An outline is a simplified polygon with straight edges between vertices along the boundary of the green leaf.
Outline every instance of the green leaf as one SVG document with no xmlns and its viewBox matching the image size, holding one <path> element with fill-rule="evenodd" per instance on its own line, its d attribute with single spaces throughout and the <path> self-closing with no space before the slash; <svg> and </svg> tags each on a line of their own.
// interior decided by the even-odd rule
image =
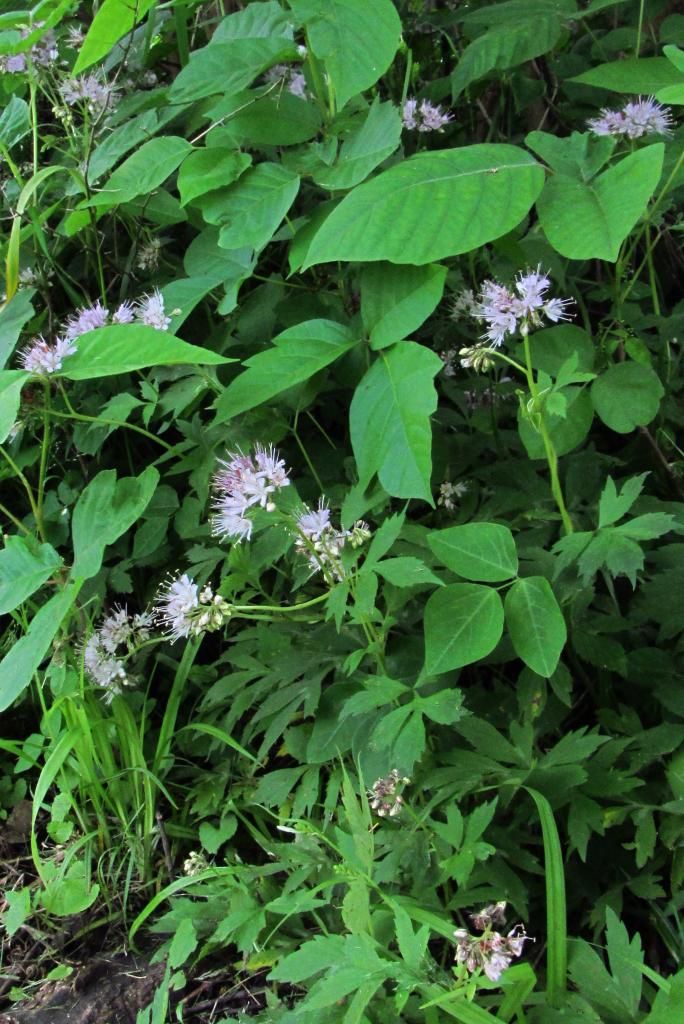
<svg viewBox="0 0 684 1024">
<path fill-rule="evenodd" d="M 395 342 L 405 339 L 427 319 L 441 301 L 446 277 L 446 268 L 440 265 L 428 264 L 424 266 L 397 266 L 392 264 L 380 263 L 364 267 L 361 278 L 361 312 L 364 325 L 370 336 L 371 348 L 381 349 Z"/>
<path fill-rule="evenodd" d="M 308 44 L 316 57 L 323 62 L 333 88 L 337 108 L 342 109 L 350 98 L 375 84 L 388 69 L 398 48 L 401 37 L 401 23 L 395 7 L 391 0 L 373 0 L 372 6 L 365 0 L 303 0 L 289 0 L 289 4 L 298 20 L 305 24 Z"/>
<path fill-rule="evenodd" d="M 525 138 L 526 145 L 539 156 L 556 172 L 586 181 L 593 177 L 609 159 L 617 144 L 616 138 L 609 136 L 596 137 L 589 133 L 573 132 L 570 136 L 562 137 L 540 131 L 532 131 Z"/>
<path fill-rule="evenodd" d="M 513 229 L 526 215 L 544 184 L 544 171 L 528 153 L 513 146 L 486 144 L 417 154 L 355 188 L 335 207 L 314 236 L 305 258 L 303 269 L 322 262 L 387 260 L 395 263 L 420 265 L 473 250 Z"/>
<path fill-rule="evenodd" d="M 430 486 L 432 437 L 430 419 L 437 406 L 437 395 L 433 381 L 443 364 L 435 353 L 413 342 L 404 342 L 381 352 L 356 389 L 350 408 L 350 423 L 351 439 L 361 486 L 365 488 L 375 472 L 387 492 L 396 497 L 418 497 L 432 503 Z"/>
<path fill-rule="evenodd" d="M 300 178 L 278 164 L 262 163 L 247 172 L 234 184 L 224 191 L 213 194 L 200 204 L 206 221 L 220 225 L 219 244 L 222 248 L 234 250 L 244 247 L 260 250 L 269 242 L 294 200 L 299 189 Z"/>
<path fill-rule="evenodd" d="M 612 478 L 608 475 L 599 503 L 599 528 L 609 526 L 618 521 L 628 512 L 642 491 L 644 483 L 648 473 L 643 473 L 625 481 L 618 495 L 615 484 Z"/>
<path fill-rule="evenodd" d="M 7 538 L 5 548 L 0 551 L 0 616 L 13 610 L 39 589 L 61 564 L 61 558 L 50 544 L 41 544 L 29 537 L 12 536 Z"/>
<path fill-rule="evenodd" d="M 9 101 L 4 108 L 0 117 L 0 141 L 9 150 L 25 137 L 31 131 L 29 109 L 27 102 L 13 94 Z"/>
<path fill-rule="evenodd" d="M 379 562 L 374 568 L 376 572 L 394 586 L 401 587 L 409 587 L 428 584 L 442 586 L 443 582 L 429 569 L 421 559 L 411 556 L 400 556 Z"/>
<path fill-rule="evenodd" d="M 91 198 L 83 201 L 79 206 L 111 207 L 128 202 L 142 195 L 146 196 L 160 186 L 176 169 L 192 150 L 191 144 L 183 138 L 176 136 L 165 136 L 148 140 L 120 165 L 96 194 Z"/>
<path fill-rule="evenodd" d="M 222 134 L 242 145 L 261 145 L 266 146 L 285 145 L 289 146 L 308 141 L 316 136 L 321 129 L 322 121 L 320 110 L 314 103 L 303 100 L 278 86 L 265 95 L 255 98 L 255 93 L 243 93 L 221 99 L 207 114 L 215 121 L 227 116 L 228 122 L 222 129 Z"/>
<path fill-rule="evenodd" d="M 212 36 L 212 42 L 223 42 L 233 39 L 261 38 L 281 36 L 292 40 L 293 34 L 292 16 L 275 0 L 265 0 L 265 2 L 251 2 L 248 6 L 221 19 Z"/>
<path fill-rule="evenodd" d="M 248 410 L 260 405 L 289 388 L 310 378 L 347 352 L 357 344 L 357 340 L 347 327 L 329 320 L 311 320 L 299 324 L 283 332 L 273 339 L 273 347 L 246 360 L 245 364 L 248 368 L 230 384 L 216 402 L 216 422 L 223 423 Z"/>
<path fill-rule="evenodd" d="M 123 478 L 117 481 L 115 470 L 103 470 L 92 479 L 81 493 L 73 511 L 72 524 L 74 559 L 72 574 L 74 578 L 89 579 L 99 571 L 106 546 L 112 544 L 136 522 L 151 500 L 159 480 L 159 472 L 150 465 L 140 476 Z"/>
<path fill-rule="evenodd" d="M 626 928 L 611 908 L 606 907 L 606 934 L 608 958 L 612 975 L 631 1017 L 636 1018 L 641 1000 L 642 988 L 641 966 L 645 963 L 639 935 L 635 934 L 631 942 Z"/>
<path fill-rule="evenodd" d="M 34 616 L 25 635 L 16 641 L 0 663 L 0 711 L 6 710 L 30 683 L 75 599 L 81 584 L 72 583 L 62 591 L 54 595 Z"/>
<path fill-rule="evenodd" d="M 0 374 L 0 443 L 4 442 L 9 435 L 16 421 L 20 403 L 22 387 L 31 376 L 24 370 L 2 370 Z"/>
<path fill-rule="evenodd" d="M 651 95 L 668 86 L 681 84 L 681 75 L 666 57 L 629 57 L 621 60 L 601 64 L 570 79 L 569 81 L 621 93 Z"/>
<path fill-rule="evenodd" d="M 460 690 L 452 689 L 446 689 L 420 699 L 420 709 L 423 714 L 433 721 L 445 725 L 450 725 L 462 718 L 466 713 L 462 706 L 463 702 L 463 695 Z"/>
<path fill-rule="evenodd" d="M 399 112 L 391 103 L 382 103 L 376 98 L 369 110 L 366 120 L 343 143 L 336 161 L 331 167 L 326 167 L 314 173 L 313 177 L 317 184 L 330 190 L 349 189 L 360 183 L 373 170 L 397 149 L 401 136 L 402 124 Z"/>
<path fill-rule="evenodd" d="M 556 379 L 562 367 L 572 356 L 576 356 L 576 370 L 584 372 L 593 370 L 595 352 L 594 343 L 586 331 L 572 324 L 562 324 L 538 331 L 530 336 L 529 341 L 532 367 Z M 524 362 L 524 352 L 521 345 L 518 357 Z"/>
<path fill-rule="evenodd" d="M 34 310 L 31 301 L 33 290 L 21 288 L 13 297 L 0 311 L 0 369 L 5 367 L 15 347 L 24 326 L 34 315 Z"/>
<path fill-rule="evenodd" d="M 640 426 L 645 426 L 652 421 L 657 414 L 664 391 L 663 385 L 654 370 L 649 366 L 634 362 L 622 362 L 612 366 L 595 380 L 591 387 L 591 397 L 595 409 L 600 418 L 610 429 L 620 433 L 628 433 Z"/>
<path fill-rule="evenodd" d="M 557 12 L 539 13 L 535 11 L 531 18 L 529 9 L 524 13 L 528 15 L 485 32 L 466 47 L 451 76 L 452 97 L 455 102 L 465 88 L 494 70 L 513 68 L 553 49 L 561 35 L 562 23 Z"/>
<path fill-rule="evenodd" d="M 198 945 L 198 939 L 193 921 L 190 917 L 183 917 L 175 932 L 169 949 L 168 960 L 169 965 L 173 970 L 181 967 L 190 957 Z"/>
<path fill-rule="evenodd" d="M 504 617 L 503 607 L 497 591 L 492 588 L 470 583 L 449 585 L 431 595 L 425 607 L 424 623 L 426 655 L 425 670 L 429 675 L 435 675 L 470 664 L 487 656 L 499 642 L 503 631 Z"/>
<path fill-rule="evenodd" d="M 86 69 L 106 56 L 123 36 L 127 35 L 155 4 L 155 0 L 136 0 L 135 4 L 127 0 L 104 0 L 97 10 L 83 43 L 80 48 L 72 74 L 79 75 Z"/>
<path fill-rule="evenodd" d="M 591 427 L 594 413 L 594 409 L 589 392 L 578 387 L 568 386 L 555 394 L 565 399 L 566 404 L 564 416 L 548 412 L 545 413 L 546 425 L 557 456 L 561 456 L 573 450 L 585 439 Z M 529 459 L 545 459 L 544 439 L 518 408 L 518 429 Z"/>
<path fill-rule="evenodd" d="M 176 77 L 169 91 L 169 102 L 174 103 L 187 103 L 220 93 L 232 95 L 247 87 L 257 77 L 273 65 L 283 61 L 298 60 L 299 55 L 293 42 L 283 37 L 263 37 L 241 38 L 237 37 L 224 41 L 215 41 L 191 54 L 189 62 Z"/>
<path fill-rule="evenodd" d="M 340 963 L 344 954 L 344 938 L 340 935 L 317 935 L 312 939 L 303 943 L 297 950 L 284 956 L 272 970 L 268 976 L 269 980 L 288 982 L 296 984 Z"/>
<path fill-rule="evenodd" d="M 615 263 L 622 243 L 644 212 L 660 178 L 664 154 L 664 144 L 656 143 L 632 153 L 588 183 L 562 174 L 557 174 L 549 178 L 537 202 L 540 223 L 550 244 L 563 256 L 573 259 L 603 259 Z"/>
<path fill-rule="evenodd" d="M 163 331 L 143 325 L 130 324 L 105 327 L 87 333 L 79 337 L 77 352 L 66 359 L 58 375 L 71 380 L 88 380 L 160 365 L 217 365 L 235 361 L 196 345 L 192 345 Z"/>
<path fill-rule="evenodd" d="M 2 920 L 2 925 L 8 936 L 10 938 L 21 928 L 30 915 L 31 909 L 31 890 L 29 886 L 13 890 L 7 889 L 4 894 L 6 908 L 0 916 Z"/>
<path fill-rule="evenodd" d="M 485 582 L 500 582 L 515 576 L 518 570 L 518 558 L 512 532 L 504 525 L 485 523 L 471 523 L 428 533 L 427 540 L 431 549 L 444 565 L 466 579 Z"/>
<path fill-rule="evenodd" d="M 193 199 L 210 191 L 228 186 L 238 179 L 252 162 L 249 155 L 235 150 L 221 147 L 214 147 L 195 150 L 186 157 L 181 164 L 178 176 L 178 188 L 181 199 L 181 205 L 184 206 Z"/>
<path fill-rule="evenodd" d="M 534 672 L 548 679 L 555 670 L 567 638 L 565 620 L 548 580 L 543 577 L 528 577 L 516 581 L 506 594 L 505 603 L 506 626 L 516 653 Z"/>
</svg>

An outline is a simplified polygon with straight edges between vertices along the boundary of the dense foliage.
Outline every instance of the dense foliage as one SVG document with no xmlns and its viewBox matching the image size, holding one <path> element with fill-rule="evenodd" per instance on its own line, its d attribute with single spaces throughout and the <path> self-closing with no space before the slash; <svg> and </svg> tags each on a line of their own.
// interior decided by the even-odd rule
<svg viewBox="0 0 684 1024">
<path fill-rule="evenodd" d="M 137 944 L 167 962 L 163 984 L 139 1024 L 178 1019 L 171 1005 L 193 970 L 223 961 L 255 996 L 251 1012 L 265 1024 L 504 1021 L 668 1024 L 684 1017 L 684 717 L 681 596 L 684 591 L 684 454 L 678 446 L 684 321 L 681 201 L 684 190 L 684 16 L 664 0 L 473 0 L 168 0 L 43 0 L 30 11 L 0 4 L 1 241 L 6 283 L 0 318 L 0 615 L 0 806 L 4 819 L 30 809 L 23 869 L 6 873 L 2 916 L 9 958 L 24 933 L 48 935 L 73 918 L 73 935 Z M 71 968 L 52 953 L 44 968 L 61 977 Z"/>
</svg>

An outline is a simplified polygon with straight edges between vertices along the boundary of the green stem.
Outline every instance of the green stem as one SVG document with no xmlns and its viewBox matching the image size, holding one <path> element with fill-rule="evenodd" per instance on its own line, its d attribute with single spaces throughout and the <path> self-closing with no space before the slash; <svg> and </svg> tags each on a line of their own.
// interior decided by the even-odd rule
<svg viewBox="0 0 684 1024">
<path fill-rule="evenodd" d="M 523 341 L 526 364 L 526 376 L 531 396 L 538 419 L 537 429 L 541 435 L 551 479 L 551 489 L 554 499 L 559 510 L 566 534 L 572 533 L 574 528 L 566 506 L 558 473 L 558 458 L 545 421 L 543 408 L 539 405 L 539 394 L 532 365 L 529 341 L 529 336 L 525 334 Z"/>
<path fill-rule="evenodd" d="M 13 514 L 4 504 L 0 503 L 0 512 L 6 516 L 18 529 L 29 535 L 31 531 L 16 517 Z"/>
<path fill-rule="evenodd" d="M 41 448 L 37 501 L 37 510 L 39 518 L 38 524 L 41 534 L 44 534 L 43 523 L 43 508 L 50 440 L 50 382 L 44 381 L 44 396 L 45 404 L 43 410 L 43 432 Z"/>
<path fill-rule="evenodd" d="M 168 756 L 185 685 L 201 643 L 202 636 L 187 641 L 181 660 L 177 668 L 173 684 L 166 707 L 158 739 L 157 746 L 152 767 L 152 774 L 160 780 L 165 773 L 163 769 Z"/>
<path fill-rule="evenodd" d="M 64 413 L 51 409 L 50 414 L 51 416 L 63 419 L 74 419 L 80 421 L 125 428 L 140 434 L 162 446 L 168 451 L 174 451 L 174 446 L 165 441 L 143 428 L 126 422 L 90 416 L 76 412 L 70 402 L 67 394 L 61 381 L 59 381 L 60 390 L 69 411 L 68 413 Z"/>
<path fill-rule="evenodd" d="M 4 447 L 0 446 L 0 452 L 8 463 L 10 467 L 25 489 L 36 524 L 42 539 L 44 539 L 39 521 L 39 515 L 32 488 L 24 474 L 19 468 Z"/>
<path fill-rule="evenodd" d="M 329 598 L 327 593 L 307 601 L 291 606 L 261 605 L 242 605 L 234 606 L 233 611 L 237 613 L 248 612 L 264 612 L 269 611 L 286 613 L 299 611 L 313 606 L 319 604 Z"/>
</svg>

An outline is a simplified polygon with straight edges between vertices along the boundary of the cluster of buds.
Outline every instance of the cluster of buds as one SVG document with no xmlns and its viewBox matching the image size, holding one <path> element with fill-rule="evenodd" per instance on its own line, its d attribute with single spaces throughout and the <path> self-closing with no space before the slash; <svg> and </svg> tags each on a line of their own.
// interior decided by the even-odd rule
<svg viewBox="0 0 684 1024">
<path fill-rule="evenodd" d="M 334 578 L 339 580 L 344 577 L 344 569 L 340 560 L 342 551 L 347 542 L 353 548 L 358 548 L 370 538 L 371 534 L 368 524 L 361 520 L 357 521 L 350 530 L 338 530 L 331 523 L 329 508 L 321 498 L 317 509 L 312 510 L 306 506 L 295 522 L 296 535 L 295 546 L 297 552 L 305 556 L 312 571 L 330 572 Z"/>
<path fill-rule="evenodd" d="M 459 501 L 469 491 L 469 483 L 465 481 L 454 483 L 446 481 L 441 484 L 437 504 L 443 507 L 450 512 L 455 510 Z"/>
<path fill-rule="evenodd" d="M 126 661 L 150 636 L 152 616 L 148 613 L 129 615 L 126 606 L 116 608 L 103 618 L 102 622 L 89 638 L 83 649 L 84 665 L 86 673 L 94 685 L 103 689 L 105 702 L 110 703 L 113 698 L 123 692 L 124 687 L 134 684 L 126 666 Z"/>
<path fill-rule="evenodd" d="M 151 238 L 148 242 L 139 248 L 136 261 L 138 268 L 142 270 L 155 270 L 159 264 L 161 249 L 161 241 L 157 238 Z"/>
<path fill-rule="evenodd" d="M 273 498 L 274 493 L 290 483 L 285 463 L 273 447 L 267 449 L 257 445 L 253 456 L 240 453 L 228 453 L 228 460 L 219 460 L 220 468 L 213 480 L 215 514 L 212 521 L 212 533 L 222 538 L 230 537 L 238 541 L 250 539 L 253 526 L 250 510 L 260 507 L 271 513 L 276 507 Z"/>
<path fill-rule="evenodd" d="M 213 592 L 212 588 L 208 585 L 201 589 L 186 573 L 166 583 L 159 592 L 154 611 L 155 620 L 173 642 L 181 638 L 196 637 L 206 632 L 213 632 L 221 628 L 231 617 L 233 608 L 224 598 Z"/>
<path fill-rule="evenodd" d="M 401 776 L 397 769 L 393 769 L 387 776 L 376 780 L 368 794 L 371 807 L 379 817 L 396 817 L 401 811 L 403 804 L 403 799 L 399 790 L 410 783 L 410 778 Z"/>
<path fill-rule="evenodd" d="M 505 935 L 495 930 L 495 926 L 503 926 L 505 922 L 506 901 L 501 901 L 485 907 L 477 913 L 470 915 L 473 926 L 483 934 L 474 937 L 465 929 L 460 928 L 454 931 L 456 942 L 455 962 L 459 965 L 464 965 L 468 972 L 473 973 L 481 971 L 492 981 L 497 982 L 512 960 L 522 955 L 525 941 L 535 941 L 527 936 L 523 925 L 517 925 Z"/>
<path fill-rule="evenodd" d="M 191 851 L 183 864 L 183 872 L 188 877 L 193 877 L 198 875 L 207 870 L 209 865 L 203 853 L 198 851 Z"/>
</svg>

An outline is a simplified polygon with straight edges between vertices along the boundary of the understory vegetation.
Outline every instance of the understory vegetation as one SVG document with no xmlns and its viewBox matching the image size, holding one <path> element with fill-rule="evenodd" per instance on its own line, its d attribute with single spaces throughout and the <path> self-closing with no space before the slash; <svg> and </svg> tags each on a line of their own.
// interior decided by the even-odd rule
<svg viewBox="0 0 684 1024">
<path fill-rule="evenodd" d="M 46 986 L 73 981 L 92 955 L 133 951 L 157 968 L 155 991 L 114 1021 L 291 1024 L 628 1024 L 671 1024 L 684 1018 L 684 455 L 678 439 L 683 417 L 684 13 L 668 0 L 100 0 L 43 0 L 29 9 L 0 3 L 0 242 L 4 279 L 0 321 L 0 896 L 2 1007 L 19 1015 Z"/>
</svg>

